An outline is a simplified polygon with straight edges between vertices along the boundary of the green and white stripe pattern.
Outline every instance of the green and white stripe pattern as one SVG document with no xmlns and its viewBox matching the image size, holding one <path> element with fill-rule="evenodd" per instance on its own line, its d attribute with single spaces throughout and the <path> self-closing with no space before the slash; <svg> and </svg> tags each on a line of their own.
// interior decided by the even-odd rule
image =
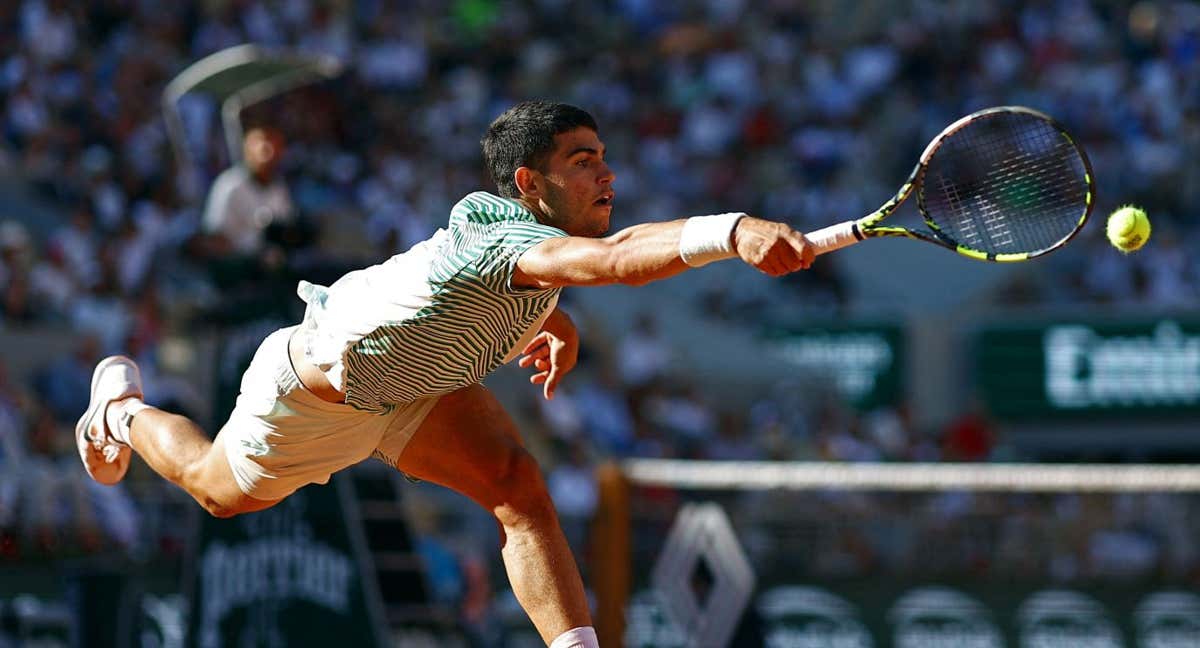
<svg viewBox="0 0 1200 648">
<path fill-rule="evenodd" d="M 556 303 L 559 289 L 541 290 L 516 289 L 509 284 L 518 259 L 525 250 L 548 238 L 567 236 L 562 230 L 538 223 L 533 214 L 517 202 L 480 191 L 466 196 L 453 208 L 442 246 L 428 265 L 427 283 L 430 290 L 428 304 L 403 319 L 380 324 L 347 347 L 343 355 L 347 403 L 361 410 L 387 412 L 392 405 L 444 393 L 475 383 L 505 362 L 515 344 Z"/>
</svg>

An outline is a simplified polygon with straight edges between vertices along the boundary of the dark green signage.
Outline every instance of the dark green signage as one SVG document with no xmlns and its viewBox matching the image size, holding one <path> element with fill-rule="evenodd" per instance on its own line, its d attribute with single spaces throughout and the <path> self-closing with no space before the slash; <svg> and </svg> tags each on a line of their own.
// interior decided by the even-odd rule
<svg viewBox="0 0 1200 648">
<path fill-rule="evenodd" d="M 904 332 L 898 325 L 842 323 L 772 332 L 767 337 L 772 352 L 781 359 L 797 368 L 797 375 L 826 382 L 847 402 L 861 409 L 894 403 L 900 398 L 904 363 Z"/>
<path fill-rule="evenodd" d="M 1014 420 L 1036 417 L 1186 415 L 1200 414 L 1200 322 L 1166 319 L 1097 324 L 1077 321 L 1060 321 L 1024 326 L 993 326 L 980 332 L 976 341 L 975 358 L 976 382 L 991 412 L 999 418 Z"/>
<path fill-rule="evenodd" d="M 306 645 L 381 646 L 372 619 L 369 584 L 360 568 L 359 553 L 343 515 L 344 503 L 338 492 L 344 478 L 336 475 L 329 486 L 304 488 L 270 509 L 229 519 L 203 518 L 190 569 L 191 598 L 188 645 L 204 648 L 227 646 L 262 647 Z"/>
<path fill-rule="evenodd" d="M 185 586 L 190 595 L 187 645 L 202 648 L 237 646 L 243 648 L 301 646 L 380 646 L 385 644 L 379 593 L 373 574 L 366 570 L 366 549 L 348 477 L 336 473 L 327 486 L 306 486 L 270 509 L 223 520 L 203 515 L 190 551 Z M 277 327 L 271 321 L 249 323 L 226 333 L 218 363 L 217 402 L 222 420 L 234 405 L 242 374 L 260 341 Z"/>
</svg>

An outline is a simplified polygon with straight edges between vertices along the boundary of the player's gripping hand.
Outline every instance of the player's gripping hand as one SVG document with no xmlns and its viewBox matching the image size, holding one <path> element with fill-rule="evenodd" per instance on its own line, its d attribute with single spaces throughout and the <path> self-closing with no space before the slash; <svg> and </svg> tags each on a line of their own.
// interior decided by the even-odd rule
<svg viewBox="0 0 1200 648">
<path fill-rule="evenodd" d="M 739 221 L 733 235 L 733 243 L 738 256 L 746 263 L 771 276 L 779 276 L 810 267 L 815 257 L 813 245 L 802 234 L 785 224 L 747 216 Z"/>
<path fill-rule="evenodd" d="M 564 314 L 556 309 L 547 320 L 542 329 L 524 349 L 517 365 L 523 368 L 532 367 L 536 373 L 529 379 L 532 384 L 543 384 L 544 397 L 548 400 L 552 399 L 555 390 L 564 375 L 573 369 L 577 361 L 579 346 L 578 334 L 571 320 Z"/>
</svg>

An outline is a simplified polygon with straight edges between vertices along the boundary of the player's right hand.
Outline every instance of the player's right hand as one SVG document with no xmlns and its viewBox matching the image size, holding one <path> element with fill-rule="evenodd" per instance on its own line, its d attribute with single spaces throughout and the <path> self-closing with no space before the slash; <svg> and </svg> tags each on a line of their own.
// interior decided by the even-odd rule
<svg viewBox="0 0 1200 648">
<path fill-rule="evenodd" d="M 733 240 L 736 252 L 741 259 L 766 274 L 777 277 L 802 269 L 809 269 L 815 257 L 814 248 L 804 235 L 785 224 L 748 216 L 741 219 L 734 231 Z"/>
</svg>

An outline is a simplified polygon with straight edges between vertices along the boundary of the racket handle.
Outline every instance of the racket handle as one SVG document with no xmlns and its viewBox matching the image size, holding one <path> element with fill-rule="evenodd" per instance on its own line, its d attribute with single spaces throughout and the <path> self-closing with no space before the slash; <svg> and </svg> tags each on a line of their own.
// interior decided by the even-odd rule
<svg viewBox="0 0 1200 648">
<path fill-rule="evenodd" d="M 854 221 L 847 221 L 818 230 L 806 233 L 805 237 L 813 244 L 815 254 L 820 255 L 852 245 L 864 239 Z"/>
</svg>

